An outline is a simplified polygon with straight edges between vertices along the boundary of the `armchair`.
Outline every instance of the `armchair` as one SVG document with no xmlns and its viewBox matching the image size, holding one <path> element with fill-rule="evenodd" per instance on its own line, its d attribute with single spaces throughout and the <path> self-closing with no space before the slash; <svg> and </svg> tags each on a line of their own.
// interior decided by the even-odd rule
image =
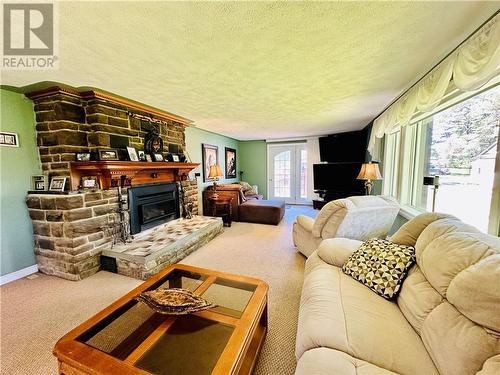
<svg viewBox="0 0 500 375">
<path fill-rule="evenodd" d="M 302 215 L 298 215 L 293 225 L 293 242 L 301 253 L 308 257 L 316 250 L 323 239 L 339 237 L 364 241 L 373 238 L 385 238 L 393 224 L 400 207 L 396 200 L 390 197 L 380 196 L 355 196 L 347 198 L 335 200 L 328 203 L 323 207 L 315 219 Z"/>
</svg>

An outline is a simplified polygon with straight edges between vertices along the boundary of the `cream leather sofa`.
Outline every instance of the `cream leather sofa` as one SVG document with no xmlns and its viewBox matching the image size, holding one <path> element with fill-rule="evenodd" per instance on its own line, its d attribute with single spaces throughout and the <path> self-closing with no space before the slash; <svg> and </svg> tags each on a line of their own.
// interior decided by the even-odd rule
<svg viewBox="0 0 500 375">
<path fill-rule="evenodd" d="M 392 242 L 416 246 L 417 263 L 410 271 L 395 302 L 387 301 L 360 283 L 342 273 L 341 267 L 350 254 L 361 245 L 359 241 L 341 238 L 325 240 L 306 262 L 305 278 L 302 293 L 296 347 L 297 366 L 296 375 L 371 375 L 380 374 L 463 375 L 476 374 L 487 375 L 500 374 L 500 239 L 483 233 L 451 216 L 440 214 L 423 214 L 408 222 L 391 238 Z"/>
<path fill-rule="evenodd" d="M 316 250 L 323 239 L 338 237 L 354 239 L 364 241 L 373 238 L 385 238 L 390 230 L 399 211 L 399 204 L 392 197 L 378 196 L 355 196 L 347 198 L 335 200 L 328 203 L 322 208 L 315 220 L 307 216 L 299 215 L 293 225 L 292 233 L 294 244 L 301 253 L 308 257 Z"/>
</svg>

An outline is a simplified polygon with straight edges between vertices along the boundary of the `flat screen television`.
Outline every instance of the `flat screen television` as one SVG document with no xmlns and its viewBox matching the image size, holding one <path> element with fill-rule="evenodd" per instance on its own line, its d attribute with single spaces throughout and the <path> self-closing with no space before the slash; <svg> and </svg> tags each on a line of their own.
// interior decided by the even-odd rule
<svg viewBox="0 0 500 375">
<path fill-rule="evenodd" d="M 364 129 L 359 131 L 347 132 L 334 134 L 324 137 L 319 137 L 320 157 L 321 162 L 364 162 L 366 154 L 368 139 L 368 131 Z"/>
<path fill-rule="evenodd" d="M 360 171 L 362 163 L 336 163 L 314 164 L 313 167 L 313 172 L 314 190 L 332 192 L 344 192 L 350 195 L 354 195 L 358 193 L 363 194 L 364 192 L 364 181 L 356 179 Z"/>
</svg>

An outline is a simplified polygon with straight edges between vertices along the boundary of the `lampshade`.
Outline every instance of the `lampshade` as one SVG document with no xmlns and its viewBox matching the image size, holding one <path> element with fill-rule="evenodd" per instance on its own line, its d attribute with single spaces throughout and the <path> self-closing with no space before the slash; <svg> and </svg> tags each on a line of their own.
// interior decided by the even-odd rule
<svg viewBox="0 0 500 375">
<path fill-rule="evenodd" d="M 357 179 L 362 180 L 378 180 L 382 179 L 382 177 L 379 170 L 378 164 L 368 163 L 363 163 L 359 175 L 358 174 Z"/>
<path fill-rule="evenodd" d="M 222 171 L 220 166 L 216 164 L 214 164 L 210 166 L 209 175 L 208 177 L 211 178 L 223 177 Z"/>
</svg>

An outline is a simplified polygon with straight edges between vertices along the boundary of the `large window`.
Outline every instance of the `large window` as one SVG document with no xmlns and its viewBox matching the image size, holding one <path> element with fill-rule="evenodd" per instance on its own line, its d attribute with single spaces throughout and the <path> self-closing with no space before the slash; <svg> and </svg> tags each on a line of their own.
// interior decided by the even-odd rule
<svg viewBox="0 0 500 375">
<path fill-rule="evenodd" d="M 399 131 L 386 137 L 384 160 L 384 193 L 396 196 L 404 206 L 420 211 L 432 211 L 434 198 L 434 211 L 452 214 L 486 232 L 489 225 L 500 121 L 500 85 L 471 97 L 429 117 L 404 127 Z M 433 186 L 423 185 L 423 176 L 439 176 L 439 186 L 436 191 Z"/>
</svg>

